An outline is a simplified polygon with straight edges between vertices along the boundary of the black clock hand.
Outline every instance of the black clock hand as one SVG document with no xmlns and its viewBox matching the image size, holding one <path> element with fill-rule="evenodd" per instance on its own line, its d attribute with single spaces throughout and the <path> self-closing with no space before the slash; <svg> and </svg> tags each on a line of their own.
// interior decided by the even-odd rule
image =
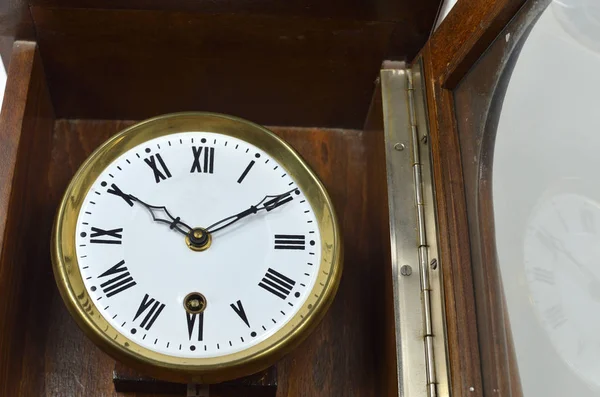
<svg viewBox="0 0 600 397">
<path fill-rule="evenodd" d="M 266 195 L 261 201 L 247 209 L 236 214 L 223 219 L 209 226 L 206 230 L 207 232 L 212 233 L 223 229 L 250 215 L 255 214 L 263 210 L 270 211 L 292 200 L 291 193 L 297 189 L 293 189 L 279 195 Z"/>
<path fill-rule="evenodd" d="M 166 208 L 165 206 L 156 206 L 150 205 L 130 194 L 127 196 L 132 200 L 139 203 L 149 211 L 154 221 L 167 224 L 169 225 L 170 229 L 174 230 L 173 229 L 186 236 L 192 231 L 192 228 L 183 222 L 181 221 L 179 217 L 173 217 Z M 160 216 L 162 211 L 169 219 L 161 218 Z"/>
</svg>

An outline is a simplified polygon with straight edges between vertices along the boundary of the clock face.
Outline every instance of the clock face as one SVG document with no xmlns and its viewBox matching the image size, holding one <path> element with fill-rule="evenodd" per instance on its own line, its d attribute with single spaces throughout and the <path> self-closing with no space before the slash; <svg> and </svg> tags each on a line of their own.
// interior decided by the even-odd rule
<svg viewBox="0 0 600 397">
<path fill-rule="evenodd" d="M 196 113 L 163 116 L 141 123 L 112 138 L 95 152 L 78 171 L 65 194 L 55 225 L 53 258 L 58 286 L 71 313 L 92 339 L 119 359 L 138 362 L 150 375 L 181 381 L 216 382 L 252 373 L 266 367 L 305 337 L 317 323 L 332 300 L 340 278 L 340 243 L 333 209 L 321 184 L 290 147 L 262 127 L 228 116 Z"/>
<path fill-rule="evenodd" d="M 541 323 L 557 352 L 580 377 L 600 388 L 600 379 L 596 376 L 600 371 L 600 364 L 597 358 L 600 353 L 600 317 L 594 314 L 600 312 L 600 267 L 596 259 L 600 256 L 600 205 L 580 195 L 569 193 L 554 196 L 537 207 L 529 223 L 525 239 L 525 262 L 528 282 L 533 302 Z"/>
<path fill-rule="evenodd" d="M 76 241 L 78 261 L 85 285 L 101 315 L 116 329 L 133 341 L 151 350 L 179 357 L 212 357 L 238 352 L 269 337 L 293 317 L 313 286 L 321 258 L 320 234 L 314 212 L 303 193 L 285 169 L 265 152 L 244 141 L 217 133 L 185 132 L 153 139 L 126 152 L 104 170 L 93 184 L 82 205 L 77 222 Z M 171 215 L 192 228 L 210 229 L 212 240 L 208 248 L 201 251 L 191 249 L 186 243 L 186 235 L 167 223 L 153 221 L 153 215 L 172 221 L 164 211 L 153 210 L 143 204 L 166 208 Z M 254 206 L 258 207 L 279 195 L 281 199 L 272 206 L 213 232 L 209 226 Z M 185 297 L 198 295 L 204 310 L 198 314 L 186 307 Z"/>
</svg>

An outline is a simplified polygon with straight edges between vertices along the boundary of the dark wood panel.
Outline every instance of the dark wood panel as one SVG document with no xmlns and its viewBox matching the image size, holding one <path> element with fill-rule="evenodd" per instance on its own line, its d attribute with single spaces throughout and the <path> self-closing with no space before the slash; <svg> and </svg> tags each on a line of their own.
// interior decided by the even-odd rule
<svg viewBox="0 0 600 397">
<path fill-rule="evenodd" d="M 374 396 L 391 395 L 389 387 L 395 380 L 395 363 L 389 361 L 389 328 L 392 320 L 389 269 L 385 260 L 389 255 L 389 236 L 381 237 L 387 230 L 380 225 L 382 204 L 376 185 L 383 179 L 372 178 L 368 170 L 383 169 L 384 158 L 370 149 L 382 136 L 372 135 L 368 137 L 362 131 L 312 128 L 274 127 L 275 131 L 294 146 L 318 174 L 330 192 L 341 223 L 345 242 L 344 272 L 337 296 L 330 310 L 313 334 L 299 347 L 278 363 L 278 396 Z M 4 395 L 19 396 L 85 396 L 94 395 L 113 396 L 112 372 L 116 363 L 92 344 L 78 328 L 68 313 L 55 286 L 50 263 L 48 245 L 40 244 L 40 252 L 28 261 L 28 268 L 34 269 L 38 275 L 33 281 L 29 291 L 33 302 L 43 302 L 42 314 L 38 304 L 27 307 L 18 315 L 21 319 L 1 335 L 15 345 L 14 351 L 3 345 L 2 353 L 12 352 L 4 363 L 10 362 L 13 371 L 15 363 L 23 362 L 23 373 L 4 371 L 1 385 L 11 391 Z M 74 172 L 89 154 L 106 139 L 133 122 L 125 121 L 60 120 L 55 123 L 52 144 L 46 141 L 46 148 L 51 148 L 51 163 L 46 175 L 42 167 L 42 182 L 36 185 L 45 192 L 37 196 L 42 205 L 35 218 L 45 225 L 51 221 L 62 194 Z M 13 303 L 24 283 L 22 277 L 9 293 Z M 22 223 L 29 218 L 20 213 L 13 218 Z M 49 241 L 49 230 L 43 229 L 41 240 Z M 38 157 L 28 156 L 26 161 L 37 165 Z M 13 237 L 22 247 L 25 240 L 18 234 Z M 20 206 L 12 201 L 9 211 Z"/>
<path fill-rule="evenodd" d="M 454 123 L 451 93 L 441 88 L 437 81 L 432 65 L 432 56 L 428 43 L 423 52 L 429 114 L 432 157 L 432 169 L 436 193 L 440 252 L 444 283 L 452 396 L 469 396 L 471 386 L 478 395 L 482 395 L 481 364 L 480 358 L 474 288 L 471 264 L 468 228 L 459 142 Z"/>
<path fill-rule="evenodd" d="M 225 13 L 315 17 L 336 18 L 403 22 L 419 29 L 423 34 L 427 34 L 432 24 L 441 0 L 423 0 L 419 1 L 403 0 L 288 0 L 284 1 L 276 0 L 227 0 L 223 1 L 201 0 L 120 0 L 30 0 L 29 3 L 36 6 L 99 9 L 132 9 L 139 10 L 150 9 L 199 11 L 205 13 Z"/>
<path fill-rule="evenodd" d="M 366 172 L 368 176 L 368 188 L 371 195 L 379 200 L 379 209 L 371 213 L 372 221 L 377 225 L 377 229 L 372 232 L 372 239 L 378 239 L 381 247 L 376 260 L 385 263 L 383 270 L 383 282 L 380 287 L 386 299 L 382 312 L 384 324 L 383 331 L 380 335 L 382 339 L 384 366 L 377 369 L 380 375 L 381 381 L 384 386 L 382 396 L 398 396 L 398 377 L 394 306 L 390 227 L 389 218 L 388 191 L 385 146 L 385 138 L 381 86 L 379 79 L 364 126 L 365 144 L 368 149 L 368 159 Z"/>
<path fill-rule="evenodd" d="M 12 47 L 15 40 L 33 40 L 35 36 L 34 31 L 33 24 L 26 0 L 0 0 L 0 55 L 6 71 L 7 71 L 12 51 Z"/>
<path fill-rule="evenodd" d="M 496 396 L 499 389 L 506 396 L 522 395 L 503 292 L 496 265 L 490 179 L 473 182 L 483 175 L 484 161 L 491 160 L 491 153 L 473 162 L 474 156 L 480 156 L 481 138 L 464 129 L 465 124 L 473 123 L 486 115 L 491 93 L 477 88 L 466 89 L 465 94 L 479 103 L 478 107 L 457 107 L 456 97 L 457 87 L 477 62 L 484 77 L 495 79 L 500 59 L 504 54 L 502 49 L 483 66 L 481 58 L 506 25 L 522 7 L 526 0 L 504 0 L 493 2 L 482 0 L 466 0 L 458 3 L 427 44 L 422 52 L 425 61 L 433 163 L 439 220 L 442 263 L 446 293 L 446 303 L 452 386 L 453 395 L 471 395 L 471 386 L 475 395 Z"/>
<path fill-rule="evenodd" d="M 240 396 L 251 397 L 275 397 L 277 392 L 277 371 L 275 366 L 270 367 L 253 375 L 209 386 L 209 394 L 214 397 L 236 397 Z M 151 392 L 165 394 L 175 394 L 184 395 L 187 389 L 187 385 L 178 383 L 163 381 L 147 376 L 117 361 L 113 373 L 113 382 L 116 391 L 129 393 L 134 392 Z"/>
<path fill-rule="evenodd" d="M 451 89 L 457 84 L 493 41 L 504 27 L 527 0 L 499 0 L 495 1 L 481 0 L 460 0 L 452 10 L 432 37 L 430 41 L 432 72 L 439 84 Z"/>
<path fill-rule="evenodd" d="M 140 119 L 173 111 L 200 110 L 235 114 L 264 124 L 283 125 L 337 127 L 361 129 L 366 116 L 381 62 L 393 51 L 394 55 L 412 57 L 425 40 L 429 28 L 397 23 L 299 17 L 281 17 L 262 15 L 211 14 L 191 12 L 70 9 L 33 6 L 31 10 L 57 116 L 67 118 L 122 119 Z"/>
<path fill-rule="evenodd" d="M 43 343 L 44 335 L 35 323 L 47 316 L 46 301 L 35 301 L 35 282 L 40 279 L 45 267 L 49 267 L 48 257 L 49 243 L 48 236 L 52 219 L 45 200 L 45 177 L 49 159 L 54 116 L 39 56 L 35 43 L 17 41 L 14 46 L 0 119 L 0 248 L 0 396 L 39 395 L 39 382 L 40 364 L 38 346 Z M 32 340 L 23 331 L 29 327 L 35 329 L 37 334 Z M 34 318 L 27 316 L 29 310 L 33 310 Z"/>
</svg>

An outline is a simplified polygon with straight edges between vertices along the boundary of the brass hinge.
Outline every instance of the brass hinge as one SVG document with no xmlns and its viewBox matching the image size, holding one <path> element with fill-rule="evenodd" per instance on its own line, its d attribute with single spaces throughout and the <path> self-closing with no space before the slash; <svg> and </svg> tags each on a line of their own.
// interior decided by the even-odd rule
<svg viewBox="0 0 600 397">
<path fill-rule="evenodd" d="M 392 268 L 394 287 L 396 337 L 399 392 L 401 396 L 416 397 L 444 397 L 449 395 L 446 332 L 444 312 L 441 264 L 438 256 L 434 193 L 430 162 L 426 105 L 420 63 L 407 68 L 404 64 L 396 64 L 397 68 L 386 68 L 381 71 L 385 134 L 391 245 L 392 249 Z"/>
</svg>

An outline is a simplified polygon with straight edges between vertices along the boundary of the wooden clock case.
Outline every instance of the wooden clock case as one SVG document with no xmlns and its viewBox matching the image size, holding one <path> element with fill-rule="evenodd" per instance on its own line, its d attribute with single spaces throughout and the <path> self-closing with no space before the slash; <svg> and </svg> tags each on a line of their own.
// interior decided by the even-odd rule
<svg viewBox="0 0 600 397">
<path fill-rule="evenodd" d="M 139 120 L 170 112 L 197 110 L 232 114 L 268 126 L 291 144 L 315 170 L 332 196 L 342 227 L 345 243 L 345 269 L 337 297 L 323 322 L 301 347 L 277 364 L 278 396 L 340 396 L 349 394 L 379 396 L 395 393 L 394 323 L 386 255 L 388 248 L 384 159 L 381 155 L 382 134 L 367 134 L 363 130 L 383 59 L 411 59 L 427 40 L 440 0 L 351 2 L 342 0 L 246 1 L 153 1 L 31 0 L 27 2 L 5 2 L 3 11 L 4 49 L 15 38 L 8 66 L 8 81 L 0 122 L 0 396 L 117 396 L 112 377 L 116 362 L 92 344 L 69 316 L 54 284 L 49 253 L 50 229 L 60 198 L 73 174 L 86 157 L 108 137 Z"/>
<path fill-rule="evenodd" d="M 51 224 L 61 195 L 78 166 L 103 140 L 136 121 L 172 111 L 201 110 L 234 114 L 268 126 L 297 149 L 328 187 L 340 219 L 345 242 L 345 266 L 339 292 L 325 320 L 301 346 L 277 364 L 278 396 L 398 396 L 390 265 L 390 243 L 382 107 L 378 75 L 383 60 L 423 60 L 433 173 L 435 183 L 441 269 L 443 273 L 451 396 L 516 396 L 521 394 L 493 243 L 493 217 L 472 207 L 489 181 L 470 177 L 485 158 L 464 164 L 460 146 L 476 140 L 476 136 L 458 128 L 457 121 L 478 111 L 474 101 L 464 101 L 459 109 L 454 99 L 460 83 L 521 8 L 535 1 L 515 0 L 461 0 L 433 35 L 429 35 L 440 1 L 381 0 L 352 2 L 346 0 L 240 1 L 137 0 L 96 2 L 92 0 L 0 1 L 3 35 L 0 48 L 8 65 L 8 82 L 0 120 L 0 396 L 116 396 L 111 375 L 116 363 L 87 340 L 68 314 L 54 284 L 48 248 Z"/>
</svg>

